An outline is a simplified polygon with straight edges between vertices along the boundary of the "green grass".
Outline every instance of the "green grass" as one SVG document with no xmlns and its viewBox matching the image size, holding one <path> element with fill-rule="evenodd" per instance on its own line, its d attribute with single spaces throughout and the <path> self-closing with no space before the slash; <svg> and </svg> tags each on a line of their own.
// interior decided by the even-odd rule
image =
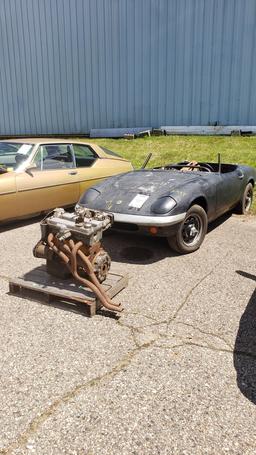
<svg viewBox="0 0 256 455">
<path fill-rule="evenodd" d="M 217 153 L 221 153 L 222 162 L 246 164 L 256 167 L 256 136 L 249 136 L 245 137 L 241 136 L 216 137 L 210 136 L 162 136 L 158 137 L 146 137 L 133 140 L 119 139 L 96 139 L 91 141 L 115 151 L 124 157 L 130 160 L 135 168 L 139 168 L 142 164 L 146 156 L 150 152 L 154 153 L 148 166 L 150 167 L 184 160 L 209 161 L 217 162 Z M 252 212 L 256 215 L 256 198 L 255 196 Z"/>
</svg>

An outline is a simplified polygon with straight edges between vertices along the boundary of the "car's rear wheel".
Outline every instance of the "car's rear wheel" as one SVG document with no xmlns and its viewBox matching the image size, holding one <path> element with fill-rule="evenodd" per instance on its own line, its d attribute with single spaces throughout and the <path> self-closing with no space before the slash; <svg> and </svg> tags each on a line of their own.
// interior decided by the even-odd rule
<svg viewBox="0 0 256 455">
<path fill-rule="evenodd" d="M 208 222 L 207 215 L 205 211 L 201 206 L 197 205 L 193 205 L 188 211 L 184 220 L 179 227 L 175 235 L 167 238 L 170 247 L 174 250 L 182 254 L 187 254 L 196 251 L 201 245 L 204 239 L 205 235 L 207 231 Z"/>
<path fill-rule="evenodd" d="M 249 182 L 245 188 L 243 195 L 239 202 L 235 208 L 235 212 L 239 214 L 245 214 L 249 212 L 251 208 L 253 200 L 253 185 L 250 183 Z"/>
</svg>

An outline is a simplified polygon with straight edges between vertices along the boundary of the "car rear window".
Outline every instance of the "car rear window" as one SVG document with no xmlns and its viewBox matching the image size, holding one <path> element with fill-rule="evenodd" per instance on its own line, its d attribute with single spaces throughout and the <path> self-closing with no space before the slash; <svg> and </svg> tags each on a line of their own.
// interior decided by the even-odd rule
<svg viewBox="0 0 256 455">
<path fill-rule="evenodd" d="M 104 147 L 101 147 L 102 150 L 107 154 L 111 156 L 115 156 L 121 158 L 122 158 L 120 155 L 115 152 L 112 151 Z"/>
</svg>

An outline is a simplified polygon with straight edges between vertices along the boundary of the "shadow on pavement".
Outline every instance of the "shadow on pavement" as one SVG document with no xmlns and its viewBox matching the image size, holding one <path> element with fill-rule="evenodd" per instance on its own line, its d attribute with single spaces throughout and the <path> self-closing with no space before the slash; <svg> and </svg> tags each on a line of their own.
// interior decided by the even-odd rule
<svg viewBox="0 0 256 455">
<path fill-rule="evenodd" d="M 128 232 L 127 233 L 118 231 L 111 230 L 105 232 L 103 238 L 104 246 L 109 253 L 113 261 L 117 262 L 126 263 L 148 264 L 153 263 L 168 257 L 180 256 L 179 254 L 171 250 L 165 238 L 151 236 L 147 236 Z M 232 216 L 232 212 L 229 212 L 219 218 L 210 224 L 208 229 L 208 233 L 217 228 L 225 222 Z"/>
<path fill-rule="evenodd" d="M 171 250 L 165 238 L 155 237 L 149 237 L 137 234 L 119 232 L 110 230 L 104 233 L 103 242 L 104 247 L 109 253 L 111 258 L 114 262 L 134 264 L 150 264 L 169 257 L 179 256 L 178 254 Z"/>
<path fill-rule="evenodd" d="M 12 230 L 13 230 L 37 223 L 42 220 L 42 215 L 37 216 L 26 220 L 15 221 L 0 225 L 0 233 L 6 232 Z"/>
<path fill-rule="evenodd" d="M 104 232 L 103 243 L 106 249 L 109 253 L 113 261 L 122 263 L 149 264 L 153 263 L 165 258 L 179 256 L 179 254 L 171 250 L 165 238 L 136 234 L 128 232 L 123 232 L 112 230 Z M 22 221 L 9 223 L 5 225 L 0 225 L 0 233 L 6 232 L 10 230 L 14 230 L 20 228 L 40 222 L 45 215 L 41 215 Z M 208 230 L 208 234 L 229 219 L 232 214 L 230 211 L 229 213 L 222 216 L 210 224 Z"/>
<path fill-rule="evenodd" d="M 215 220 L 211 223 L 209 224 L 208 229 L 208 233 L 212 232 L 213 230 L 220 226 L 224 223 L 232 216 L 232 211 L 228 212 L 223 215 Z"/>
<path fill-rule="evenodd" d="M 24 227 L 38 223 L 45 217 L 47 213 L 51 213 L 52 209 L 49 209 L 49 211 L 38 214 L 25 219 L 15 221 L 11 221 L 6 223 L 0 224 L 0 233 L 6 232 L 12 230 Z M 74 209 L 71 207 L 66 207 L 65 210 L 70 212 Z"/>
<path fill-rule="evenodd" d="M 240 321 L 234 348 L 234 364 L 237 374 L 237 384 L 243 395 L 253 403 L 256 404 L 256 289 L 255 289 L 241 318 Z M 256 282 L 256 276 L 242 271 L 237 271 L 237 273 Z"/>
<path fill-rule="evenodd" d="M 37 304 L 47 306 L 51 308 L 54 308 L 68 312 L 77 314 L 81 316 L 83 316 L 90 319 L 91 317 L 89 316 L 85 306 L 83 303 L 68 302 L 67 300 L 59 301 L 53 299 L 51 302 L 44 301 L 43 299 L 36 298 L 25 296 L 26 301 L 30 301 Z M 113 312 L 104 309 L 101 309 L 97 310 L 97 315 L 103 316 L 112 319 L 119 320 L 120 318 L 120 314 L 114 313 Z M 12 294 L 10 293 L 10 295 L 14 295 Z"/>
</svg>

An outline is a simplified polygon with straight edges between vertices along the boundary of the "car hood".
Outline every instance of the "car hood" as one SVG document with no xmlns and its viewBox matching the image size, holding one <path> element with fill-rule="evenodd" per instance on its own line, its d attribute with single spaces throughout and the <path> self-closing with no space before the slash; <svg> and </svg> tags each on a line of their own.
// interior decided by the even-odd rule
<svg viewBox="0 0 256 455">
<path fill-rule="evenodd" d="M 168 191 L 174 190 L 176 188 L 187 183 L 198 179 L 198 176 L 194 175 L 190 172 L 182 172 L 171 170 L 158 169 L 156 170 L 144 170 L 136 171 L 125 174 L 119 175 L 114 178 L 112 184 L 115 189 L 120 191 L 139 192 L 147 194 L 152 194 L 157 192 Z"/>
<path fill-rule="evenodd" d="M 185 191 L 186 186 L 193 182 L 201 179 L 199 173 L 185 172 L 181 172 L 173 170 L 168 170 L 160 169 L 158 170 L 145 170 L 135 171 L 119 175 L 106 180 L 90 189 L 81 197 L 80 202 L 81 204 L 95 209 L 111 211 L 115 213 L 146 214 L 151 212 L 150 208 L 153 202 L 160 197 L 170 196 L 175 199 L 175 195 Z M 141 207 L 133 207 L 131 203 L 137 195 L 145 195 L 144 201 Z M 94 190 L 98 192 L 97 198 Z M 139 199 L 143 201 L 143 197 Z"/>
</svg>

